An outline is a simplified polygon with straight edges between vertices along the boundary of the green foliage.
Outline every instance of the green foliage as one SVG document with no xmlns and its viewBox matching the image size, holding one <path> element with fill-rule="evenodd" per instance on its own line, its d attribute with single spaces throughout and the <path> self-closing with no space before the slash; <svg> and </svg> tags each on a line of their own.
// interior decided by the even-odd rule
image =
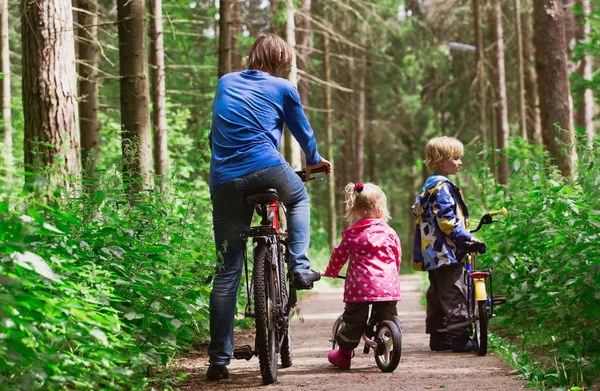
<svg viewBox="0 0 600 391">
<path fill-rule="evenodd" d="M 499 307 L 496 324 L 501 324 L 510 334 L 527 340 L 526 349 L 541 353 L 539 360 L 556 374 L 551 385 L 590 384 L 600 376 L 600 283 L 600 261 L 597 254 L 600 243 L 600 203 L 596 193 L 600 179 L 600 143 L 596 142 L 592 151 L 579 144 L 578 148 L 580 156 L 578 178 L 566 183 L 555 168 L 551 167 L 541 151 L 517 140 L 508 152 L 513 170 L 508 190 L 501 186 L 495 187 L 489 175 L 492 168 L 488 165 L 471 174 L 480 181 L 474 184 L 479 190 L 467 195 L 473 218 L 481 215 L 482 200 L 487 200 L 489 210 L 505 206 L 509 211 L 505 228 L 490 226 L 483 229 L 481 235 L 491 250 L 482 259 L 484 264 L 492 265 L 494 272 L 494 293 L 507 295 L 507 303 Z"/>
<path fill-rule="evenodd" d="M 173 187 L 163 194 L 143 193 L 132 202 L 122 190 L 118 175 L 104 174 L 94 195 L 60 199 L 47 206 L 26 195 L 1 196 L 0 203 L 0 381 L 2 388 L 21 390 L 40 389 L 57 390 L 69 388 L 98 390 L 143 389 L 152 379 L 150 368 L 165 364 L 172 355 L 208 334 L 208 297 L 213 269 L 212 229 L 207 185 L 200 179 L 190 183 L 174 177 L 170 183 Z"/>
</svg>

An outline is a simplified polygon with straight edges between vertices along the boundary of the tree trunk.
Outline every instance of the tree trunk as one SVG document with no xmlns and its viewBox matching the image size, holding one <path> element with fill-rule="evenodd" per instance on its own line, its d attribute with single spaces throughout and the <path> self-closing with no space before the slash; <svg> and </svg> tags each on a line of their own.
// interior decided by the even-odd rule
<svg viewBox="0 0 600 391">
<path fill-rule="evenodd" d="M 297 33 L 298 43 L 298 53 L 299 67 L 307 74 L 309 71 L 310 38 L 310 32 L 311 24 L 310 20 L 311 8 L 311 0 L 302 0 L 301 7 L 303 14 L 300 21 L 300 28 Z M 300 76 L 298 82 L 298 90 L 303 106 L 309 106 L 309 95 L 308 78 L 305 76 Z"/>
<path fill-rule="evenodd" d="M 518 75 L 519 103 L 519 120 L 520 134 L 523 139 L 528 140 L 527 129 L 527 122 L 525 90 L 525 72 L 523 48 L 523 36 L 521 22 L 521 0 L 514 0 L 515 8 L 516 33 L 517 37 Z"/>
<path fill-rule="evenodd" d="M 498 158 L 500 162 L 497 173 L 497 178 L 498 182 L 504 185 L 508 183 L 508 177 L 509 173 L 508 160 L 504 150 L 508 147 L 509 130 L 505 71 L 503 30 L 502 21 L 502 10 L 500 0 L 493 0 L 493 12 L 491 25 L 493 38 L 496 43 L 495 57 L 496 63 L 496 71 L 494 77 L 494 82 L 496 101 L 493 105 L 495 112 L 496 119 L 495 123 L 496 127 L 496 148 L 500 150 L 500 154 Z"/>
<path fill-rule="evenodd" d="M 588 88 L 583 93 L 582 101 L 579 103 L 575 113 L 575 122 L 576 126 L 585 129 L 584 133 L 591 148 L 595 136 L 594 129 L 594 124 L 592 120 L 594 113 L 594 99 L 592 90 Z M 576 31 L 577 42 L 589 42 L 589 35 L 591 31 L 590 23 L 587 19 L 591 12 L 591 7 L 590 0 L 579 0 L 578 2 L 582 10 L 582 12 L 577 19 L 577 23 L 578 27 Z M 593 64 L 592 56 L 585 54 L 577 65 L 577 73 L 585 80 L 591 80 L 593 76 L 592 62 Z"/>
<path fill-rule="evenodd" d="M 574 5 L 574 0 L 565 2 L 565 0 L 562 0 L 563 4 L 563 17 L 565 30 L 565 39 L 567 62 L 568 73 L 569 75 L 574 72 L 576 72 L 576 64 L 570 60 L 574 57 L 574 49 L 576 42 L 576 19 L 574 14 L 572 10 L 572 6 Z"/>
<path fill-rule="evenodd" d="M 525 74 L 525 85 L 527 116 L 527 139 L 536 144 L 542 144 L 541 125 L 541 118 L 539 106 L 539 99 L 537 83 L 537 76 L 535 68 L 535 52 L 533 44 L 533 36 L 531 26 L 531 15 L 527 12 L 521 14 L 522 27 L 523 33 L 524 66 Z"/>
<path fill-rule="evenodd" d="M 70 0 L 39 0 L 35 3 L 23 2 L 22 15 L 23 104 L 24 122 L 24 158 L 26 172 L 42 173 L 44 169 L 49 168 L 48 177 L 51 188 L 64 187 L 67 191 L 77 189 L 77 179 L 81 176 L 80 145 L 80 136 L 77 124 L 78 113 L 72 6 Z M 28 185 L 32 184 L 34 178 L 28 174 L 25 181 Z"/>
<path fill-rule="evenodd" d="M 98 40 L 98 5 L 96 0 L 78 0 L 77 6 L 81 11 L 77 14 L 79 23 L 78 30 L 78 50 L 79 62 L 78 66 L 79 82 L 79 121 L 81 137 L 81 156 L 84 175 L 89 179 L 95 178 L 94 170 L 98 160 L 100 142 L 98 112 L 98 50 L 97 46 Z M 91 186 L 85 186 L 92 191 L 95 186 L 95 180 Z"/>
<path fill-rule="evenodd" d="M 262 0 L 249 0 L 248 21 L 248 29 L 252 37 L 257 37 L 260 31 L 263 24 L 261 21 L 261 14 L 260 5 Z"/>
<path fill-rule="evenodd" d="M 242 55 L 239 51 L 238 44 L 238 39 L 242 33 L 242 12 L 241 1 L 235 0 L 232 4 L 232 22 L 231 45 L 231 71 L 234 72 L 240 71 L 244 69 Z"/>
<path fill-rule="evenodd" d="M 331 250 L 336 245 L 337 239 L 337 233 L 336 229 L 337 223 L 336 202 L 335 198 L 336 192 L 334 154 L 333 129 L 333 110 L 331 84 L 332 80 L 331 74 L 330 55 L 330 43 L 328 34 L 323 34 L 324 50 L 324 60 L 323 64 L 326 84 L 325 89 L 325 108 L 326 114 L 325 118 L 326 140 L 326 145 L 327 157 L 331 164 L 331 172 L 327 181 L 328 191 L 328 235 L 329 243 Z"/>
<path fill-rule="evenodd" d="M 150 179 L 152 149 L 151 147 L 147 69 L 147 51 L 145 17 L 145 0 L 117 0 L 119 47 L 121 111 L 122 134 L 123 178 L 133 193 L 139 191 L 143 186 L 148 184 Z"/>
<path fill-rule="evenodd" d="M 0 39 L 0 53 L 1 57 L 0 64 L 0 71 L 3 75 L 2 83 L 2 87 L 0 91 L 1 96 L 2 112 L 3 140 L 3 148 L 2 154 L 6 170 L 7 183 L 10 185 L 12 181 L 13 155 L 12 149 L 13 147 L 11 115 L 11 99 L 10 82 L 11 78 L 10 69 L 9 49 L 8 8 L 8 0 L 0 0 L 0 20 L 1 24 Z"/>
<path fill-rule="evenodd" d="M 218 75 L 219 79 L 223 75 L 231 72 L 232 65 L 232 50 L 231 46 L 232 42 L 232 0 L 220 0 L 219 15 L 219 38 Z"/>
<path fill-rule="evenodd" d="M 358 63 L 358 91 L 357 124 L 356 128 L 355 169 L 355 174 L 356 182 L 362 183 L 364 180 L 364 158 L 365 142 L 366 124 L 365 120 L 366 100 L 365 91 L 366 87 L 367 67 L 367 58 L 366 53 L 367 39 L 367 25 L 365 20 L 362 25 L 359 33 L 361 37 L 361 45 L 364 49 L 360 55 Z"/>
<path fill-rule="evenodd" d="M 567 177 L 573 174 L 576 155 L 570 98 L 564 23 L 562 0 L 534 0 L 534 42 L 536 53 L 536 67 L 538 78 L 538 88 L 539 94 L 543 141 L 553 160 L 558 166 L 563 176 Z M 555 128 L 556 123 L 561 129 Z"/>
<path fill-rule="evenodd" d="M 487 138 L 486 99 L 485 86 L 485 64 L 483 40 L 483 36 L 481 28 L 482 24 L 482 20 L 480 6 L 480 0 L 473 0 L 474 27 L 475 33 L 475 40 L 477 64 L 478 95 L 479 105 L 479 137 L 482 142 L 486 142 Z"/>
<path fill-rule="evenodd" d="M 151 65 L 152 93 L 153 113 L 152 111 L 153 127 L 154 149 L 154 168 L 159 184 L 160 191 L 164 191 L 166 185 L 168 168 L 168 149 L 166 105 L 165 78 L 164 47 L 164 39 L 162 13 L 162 0 L 151 0 L 150 4 L 151 8 L 151 55 L 150 59 Z"/>
<path fill-rule="evenodd" d="M 287 0 L 286 38 L 286 40 L 292 52 L 292 62 L 288 78 L 291 83 L 297 86 L 298 82 L 296 47 L 295 32 L 295 12 L 293 0 Z M 285 157 L 295 171 L 302 168 L 302 153 L 299 144 L 292 136 L 290 131 L 286 130 L 284 133 L 284 139 Z"/>
</svg>

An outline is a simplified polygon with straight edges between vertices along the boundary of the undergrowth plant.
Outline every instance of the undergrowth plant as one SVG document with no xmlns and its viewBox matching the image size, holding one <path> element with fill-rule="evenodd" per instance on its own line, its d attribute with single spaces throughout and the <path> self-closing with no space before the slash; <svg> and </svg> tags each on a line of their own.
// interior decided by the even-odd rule
<svg viewBox="0 0 600 391">
<path fill-rule="evenodd" d="M 133 199 L 123 190 L 118 173 L 102 173 L 99 186 L 91 195 L 73 194 L 43 202 L 31 194 L 6 191 L 0 195 L 0 389 L 29 390 L 37 389 L 54 390 L 74 389 L 113 390 L 143 389 L 154 380 L 153 369 L 166 364 L 170 357 L 208 334 L 208 298 L 214 266 L 214 251 L 208 187 L 201 178 L 189 183 L 174 176 L 166 193 L 142 192 Z"/>
<path fill-rule="evenodd" d="M 488 255 L 482 257 L 483 265 L 491 265 L 494 271 L 494 293 L 507 295 L 507 303 L 497 308 L 497 322 L 510 335 L 523 342 L 526 349 L 534 354 L 551 375 L 545 379 L 545 387 L 574 385 L 587 386 L 597 383 L 600 376 L 600 215 L 600 200 L 597 194 L 600 182 L 600 144 L 597 139 L 592 149 L 578 143 L 579 160 L 577 178 L 562 178 L 541 150 L 516 140 L 508 152 L 513 170 L 507 187 L 495 185 L 491 177 L 493 166 L 488 164 L 471 172 L 475 191 L 465 193 L 469 201 L 471 216 L 481 216 L 482 199 L 486 200 L 484 208 L 493 210 L 505 205 L 509 211 L 504 228 L 493 224 L 479 235 L 488 243 Z"/>
</svg>

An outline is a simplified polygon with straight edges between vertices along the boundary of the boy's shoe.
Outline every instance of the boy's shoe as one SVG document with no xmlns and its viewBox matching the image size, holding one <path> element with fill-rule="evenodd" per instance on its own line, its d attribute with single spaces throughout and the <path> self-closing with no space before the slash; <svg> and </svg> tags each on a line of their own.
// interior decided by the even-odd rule
<svg viewBox="0 0 600 391">
<path fill-rule="evenodd" d="M 228 378 L 228 370 L 226 366 L 224 365 L 210 364 L 209 368 L 208 368 L 206 376 L 208 381 L 216 381 Z"/>
<path fill-rule="evenodd" d="M 348 350 L 334 349 L 329 352 L 328 357 L 329 362 L 340 369 L 350 369 L 351 364 L 351 360 L 353 356 L 353 350 Z"/>
<path fill-rule="evenodd" d="M 443 351 L 450 350 L 452 347 L 451 343 L 447 339 L 442 337 L 438 335 L 431 334 L 429 344 L 431 351 Z"/>
<path fill-rule="evenodd" d="M 291 278 L 292 284 L 296 290 L 308 290 L 313 288 L 313 282 L 318 281 L 321 277 L 320 273 L 317 272 L 310 269 L 303 269 L 299 270 L 295 270 L 292 274 Z"/>
<path fill-rule="evenodd" d="M 452 352 L 459 353 L 466 352 L 470 352 L 476 349 L 476 343 L 471 339 L 467 339 L 469 340 L 453 340 L 451 344 L 452 348 Z"/>
<path fill-rule="evenodd" d="M 451 344 L 448 338 L 448 334 L 445 332 L 439 332 L 436 330 L 430 333 L 430 340 L 429 344 L 431 351 L 445 351 L 451 349 Z"/>
</svg>

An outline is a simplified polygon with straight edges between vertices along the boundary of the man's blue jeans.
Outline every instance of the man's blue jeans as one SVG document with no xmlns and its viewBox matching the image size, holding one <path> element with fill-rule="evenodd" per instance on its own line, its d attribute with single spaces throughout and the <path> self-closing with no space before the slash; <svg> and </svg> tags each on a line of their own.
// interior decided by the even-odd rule
<svg viewBox="0 0 600 391">
<path fill-rule="evenodd" d="M 237 298 L 243 266 L 243 244 L 240 235 L 243 228 L 250 225 L 254 211 L 253 206 L 246 203 L 243 197 L 248 191 L 267 188 L 274 188 L 278 190 L 279 200 L 285 205 L 288 229 L 288 244 L 290 255 L 290 273 L 295 270 L 307 269 L 311 266 L 306 254 L 310 238 L 309 228 L 310 224 L 310 215 L 307 191 L 301 179 L 287 163 L 255 171 L 227 182 L 218 187 L 212 197 L 214 233 L 217 252 L 217 269 L 210 297 L 210 330 L 211 340 L 208 350 L 210 364 L 228 365 L 232 354 L 233 344 L 233 329 Z"/>
</svg>

